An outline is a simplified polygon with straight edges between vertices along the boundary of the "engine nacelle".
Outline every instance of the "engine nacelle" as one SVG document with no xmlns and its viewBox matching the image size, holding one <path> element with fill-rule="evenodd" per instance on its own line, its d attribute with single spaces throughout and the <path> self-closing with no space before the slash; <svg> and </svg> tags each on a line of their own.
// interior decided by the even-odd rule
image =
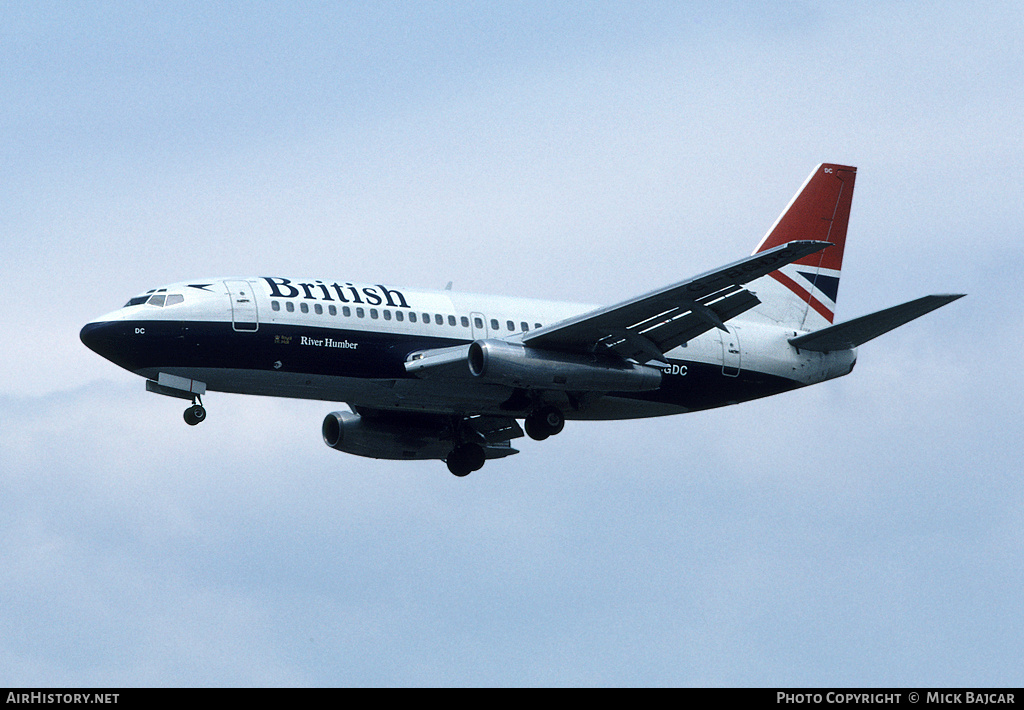
<svg viewBox="0 0 1024 710">
<path fill-rule="evenodd" d="M 442 438 L 443 432 L 438 428 L 419 425 L 411 422 L 393 423 L 369 419 L 350 412 L 332 412 L 325 417 L 322 426 L 322 434 L 326 445 L 333 449 L 360 456 L 379 459 L 404 460 L 445 459 L 452 450 L 453 444 L 450 436 L 446 439 Z"/>
<path fill-rule="evenodd" d="M 485 381 L 522 388 L 588 392 L 605 392 L 646 391 L 657 389 L 661 383 L 662 374 L 659 369 L 594 354 L 579 354 L 535 349 L 505 341 L 489 339 L 475 341 L 469 346 L 468 363 L 471 374 Z"/>
</svg>

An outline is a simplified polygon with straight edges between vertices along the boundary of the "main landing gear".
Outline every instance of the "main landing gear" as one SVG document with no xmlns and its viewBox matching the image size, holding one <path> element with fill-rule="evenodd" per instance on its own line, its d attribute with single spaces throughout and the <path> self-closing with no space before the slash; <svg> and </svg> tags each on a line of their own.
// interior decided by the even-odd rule
<svg viewBox="0 0 1024 710">
<path fill-rule="evenodd" d="M 557 434 L 563 430 L 565 422 L 564 416 L 560 410 L 553 406 L 546 406 L 525 417 L 525 431 L 530 438 L 540 441 Z"/>
<path fill-rule="evenodd" d="M 479 444 L 472 441 L 465 441 L 466 437 L 457 437 L 456 444 L 445 460 L 450 472 L 456 476 L 463 477 L 482 468 L 487 458 L 484 448 Z M 545 406 L 528 415 L 525 420 L 525 431 L 532 438 L 539 441 L 559 433 L 564 429 L 565 418 L 562 412 L 554 406 Z"/>
<path fill-rule="evenodd" d="M 486 458 L 484 450 L 479 444 L 470 443 L 460 445 L 453 449 L 446 459 L 446 463 L 451 473 L 459 477 L 463 477 L 474 471 L 480 470 L 484 465 Z"/>
<path fill-rule="evenodd" d="M 189 426 L 194 426 L 206 419 L 206 411 L 197 395 L 192 406 L 186 409 L 183 415 L 185 421 Z"/>
</svg>

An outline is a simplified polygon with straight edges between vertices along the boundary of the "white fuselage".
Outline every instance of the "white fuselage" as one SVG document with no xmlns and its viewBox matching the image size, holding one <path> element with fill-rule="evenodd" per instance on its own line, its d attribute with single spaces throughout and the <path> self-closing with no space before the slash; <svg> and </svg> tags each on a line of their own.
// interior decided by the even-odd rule
<svg viewBox="0 0 1024 710">
<path fill-rule="evenodd" d="M 490 339 L 521 343 L 524 333 L 594 310 L 594 305 L 387 287 L 379 284 L 263 277 L 243 279 L 211 279 L 175 284 L 136 298 L 126 306 L 87 325 L 81 337 L 94 350 L 134 373 L 157 381 L 161 374 L 201 381 L 207 390 L 345 402 L 375 409 L 446 413 L 509 414 L 515 393 L 509 386 L 477 381 L 459 369 L 446 375 L 416 377 L 403 367 L 411 353 Z M 787 341 L 799 333 L 756 317 L 731 319 L 727 333 L 716 328 L 665 354 L 666 363 L 650 363 L 662 370 L 661 386 L 653 392 L 588 394 L 575 397 L 570 393 L 544 392 L 544 401 L 564 408 L 568 419 L 614 419 L 665 415 L 735 403 L 826 380 L 850 372 L 856 357 L 856 350 L 822 353 L 798 350 Z"/>
</svg>

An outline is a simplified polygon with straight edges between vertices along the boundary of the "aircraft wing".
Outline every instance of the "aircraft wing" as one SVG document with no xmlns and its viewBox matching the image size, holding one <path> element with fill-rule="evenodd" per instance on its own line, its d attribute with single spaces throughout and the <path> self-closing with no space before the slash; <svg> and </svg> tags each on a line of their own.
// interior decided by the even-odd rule
<svg viewBox="0 0 1024 710">
<path fill-rule="evenodd" d="M 410 353 L 405 363 L 405 370 L 421 378 L 441 376 L 449 379 L 456 376 L 469 377 L 469 371 L 466 366 L 469 344 L 457 346 L 424 350 Z"/>
<path fill-rule="evenodd" d="M 537 348 L 560 350 L 591 350 L 596 346 L 603 346 L 622 356 L 642 363 L 652 360 L 665 361 L 664 353 L 715 327 L 726 331 L 725 322 L 759 304 L 757 297 L 742 286 L 783 266 L 828 247 L 831 243 L 819 241 L 792 241 L 720 268 L 615 305 L 602 308 L 529 332 L 523 338 L 524 345 Z"/>
<path fill-rule="evenodd" d="M 816 331 L 789 339 L 790 343 L 796 347 L 807 350 L 826 352 L 853 348 L 964 296 L 966 294 L 928 295 L 927 296 L 896 306 Z"/>
</svg>

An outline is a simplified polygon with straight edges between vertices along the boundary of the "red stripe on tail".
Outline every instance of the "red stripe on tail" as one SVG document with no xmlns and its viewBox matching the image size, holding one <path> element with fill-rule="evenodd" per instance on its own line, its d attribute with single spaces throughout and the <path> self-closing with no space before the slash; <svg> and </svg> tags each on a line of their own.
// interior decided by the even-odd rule
<svg viewBox="0 0 1024 710">
<path fill-rule="evenodd" d="M 832 269 L 838 271 L 841 267 L 857 168 L 832 164 L 821 164 L 812 174 L 786 210 L 754 251 L 756 253 L 796 240 L 829 241 L 834 246 L 795 262 L 802 265 Z"/>
<path fill-rule="evenodd" d="M 792 279 L 787 276 L 781 271 L 775 271 L 768 275 L 788 288 L 810 306 L 830 323 L 834 322 L 834 313 L 817 299 L 808 291 L 803 288 Z"/>
</svg>

